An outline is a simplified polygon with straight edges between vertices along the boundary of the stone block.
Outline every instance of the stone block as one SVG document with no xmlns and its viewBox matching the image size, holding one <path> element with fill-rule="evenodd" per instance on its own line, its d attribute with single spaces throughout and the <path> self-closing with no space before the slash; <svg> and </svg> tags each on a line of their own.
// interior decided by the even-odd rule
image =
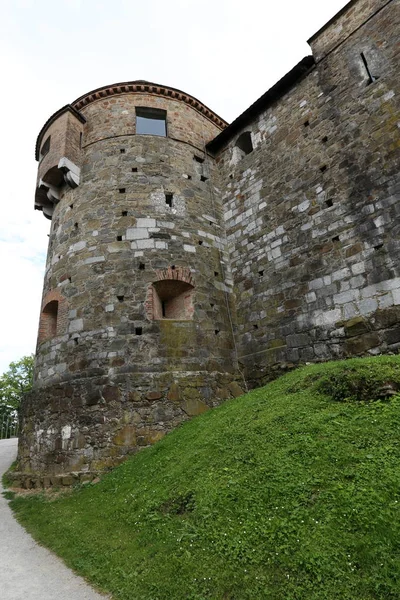
<svg viewBox="0 0 400 600">
<path fill-rule="evenodd" d="M 231 393 L 235 398 L 244 394 L 244 392 L 242 388 L 236 381 L 232 381 L 232 382 L 228 384 L 228 388 Z"/>
<path fill-rule="evenodd" d="M 358 337 L 351 338 L 346 341 L 345 347 L 347 355 L 356 355 L 365 354 L 369 349 L 380 346 L 380 339 L 378 333 L 374 332 L 370 332 L 365 334 Z"/>
<path fill-rule="evenodd" d="M 192 398 L 188 398 L 183 400 L 181 404 L 182 409 L 185 411 L 188 416 L 197 416 L 210 409 L 205 403 L 198 399 Z"/>
<path fill-rule="evenodd" d="M 368 322 L 362 317 L 355 317 L 343 323 L 343 326 L 345 331 L 346 337 L 353 337 L 367 333 L 370 329 Z"/>
</svg>

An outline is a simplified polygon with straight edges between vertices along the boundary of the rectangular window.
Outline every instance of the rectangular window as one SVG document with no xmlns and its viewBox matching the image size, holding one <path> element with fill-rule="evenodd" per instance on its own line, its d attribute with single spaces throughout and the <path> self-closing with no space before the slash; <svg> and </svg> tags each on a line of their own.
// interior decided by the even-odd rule
<svg viewBox="0 0 400 600">
<path fill-rule="evenodd" d="M 166 137 L 167 134 L 166 119 L 167 114 L 165 110 L 143 107 L 136 107 L 136 134 L 148 134 Z"/>
<path fill-rule="evenodd" d="M 41 159 L 49 152 L 50 148 L 50 146 L 51 136 L 49 136 L 43 144 L 40 151 L 40 159 Z"/>
</svg>

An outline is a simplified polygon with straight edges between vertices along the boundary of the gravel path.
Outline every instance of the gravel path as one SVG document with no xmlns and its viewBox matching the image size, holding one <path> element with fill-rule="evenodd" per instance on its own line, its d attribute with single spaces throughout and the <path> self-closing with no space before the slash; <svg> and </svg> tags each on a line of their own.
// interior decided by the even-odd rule
<svg viewBox="0 0 400 600">
<path fill-rule="evenodd" d="M 1 600 L 104 600 L 111 597 L 103 596 L 97 593 L 81 578 L 77 576 L 65 566 L 61 560 L 47 550 L 37 544 L 15 520 L 6 500 L 0 493 L 0 596 Z M 17 451 L 17 439 L 0 440 L 0 478 L 15 459 Z M 3 490 L 0 479 L 0 492 Z"/>
</svg>

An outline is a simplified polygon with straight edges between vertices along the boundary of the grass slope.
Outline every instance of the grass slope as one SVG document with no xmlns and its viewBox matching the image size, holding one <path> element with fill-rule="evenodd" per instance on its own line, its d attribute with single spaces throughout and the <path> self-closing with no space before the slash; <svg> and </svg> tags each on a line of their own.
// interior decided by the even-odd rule
<svg viewBox="0 0 400 600">
<path fill-rule="evenodd" d="M 71 495 L 50 501 L 43 496 L 17 497 L 11 502 L 18 518 L 38 540 L 62 556 L 69 565 L 118 600 L 284 600 L 392 600 L 400 598 L 399 567 L 400 524 L 399 513 L 400 479 L 400 397 L 395 395 L 388 400 L 377 399 L 389 389 L 400 388 L 400 357 L 381 357 L 307 366 L 185 424 L 154 446 L 139 453 L 97 483 L 75 490 Z"/>
</svg>

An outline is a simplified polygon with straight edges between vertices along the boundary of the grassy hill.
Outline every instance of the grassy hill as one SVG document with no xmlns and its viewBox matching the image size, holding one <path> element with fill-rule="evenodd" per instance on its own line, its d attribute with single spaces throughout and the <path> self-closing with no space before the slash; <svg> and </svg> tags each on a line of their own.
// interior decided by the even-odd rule
<svg viewBox="0 0 400 600">
<path fill-rule="evenodd" d="M 70 495 L 50 500 L 43 495 L 16 497 L 11 503 L 20 521 L 37 539 L 63 557 L 66 563 L 118 600 L 396 600 L 400 597 L 400 395 L 400 358 L 391 356 L 306 366 L 186 423 L 156 445 L 137 454 L 98 482 L 76 490 Z"/>
</svg>

